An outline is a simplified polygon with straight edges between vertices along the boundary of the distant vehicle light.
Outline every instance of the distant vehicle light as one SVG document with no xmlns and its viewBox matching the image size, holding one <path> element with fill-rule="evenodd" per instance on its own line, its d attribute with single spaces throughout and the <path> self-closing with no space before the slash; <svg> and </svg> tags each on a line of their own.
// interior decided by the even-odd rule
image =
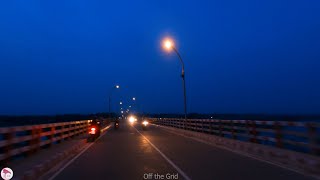
<svg viewBox="0 0 320 180">
<path fill-rule="evenodd" d="M 135 119 L 132 115 L 130 118 L 129 116 L 129 121 L 130 123 L 134 123 L 135 121 Z"/>
<path fill-rule="evenodd" d="M 143 121 L 142 125 L 143 124 L 145 126 L 149 125 L 148 124 L 148 121 Z"/>
</svg>

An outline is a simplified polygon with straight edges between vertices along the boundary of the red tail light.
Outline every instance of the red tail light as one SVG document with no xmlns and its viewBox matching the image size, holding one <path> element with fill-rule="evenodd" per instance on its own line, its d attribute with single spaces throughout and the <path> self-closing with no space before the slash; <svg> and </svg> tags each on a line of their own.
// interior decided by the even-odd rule
<svg viewBox="0 0 320 180">
<path fill-rule="evenodd" d="M 89 132 L 89 134 L 95 134 L 96 132 L 96 128 L 92 127 Z"/>
</svg>

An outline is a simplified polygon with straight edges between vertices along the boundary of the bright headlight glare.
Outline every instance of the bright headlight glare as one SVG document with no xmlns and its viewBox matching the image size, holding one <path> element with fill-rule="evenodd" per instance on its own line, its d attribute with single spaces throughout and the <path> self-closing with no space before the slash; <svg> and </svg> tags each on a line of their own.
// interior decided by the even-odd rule
<svg viewBox="0 0 320 180">
<path fill-rule="evenodd" d="M 131 116 L 130 118 L 129 116 L 129 122 L 133 123 L 135 120 L 135 118 Z"/>
<path fill-rule="evenodd" d="M 146 125 L 148 124 L 148 121 L 142 121 L 144 122 L 141 124 Z"/>
</svg>

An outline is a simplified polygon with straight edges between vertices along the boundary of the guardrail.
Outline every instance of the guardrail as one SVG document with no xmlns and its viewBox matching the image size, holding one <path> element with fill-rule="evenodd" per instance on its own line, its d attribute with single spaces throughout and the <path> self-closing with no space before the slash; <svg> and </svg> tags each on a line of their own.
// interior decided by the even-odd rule
<svg viewBox="0 0 320 180">
<path fill-rule="evenodd" d="M 242 120 L 229 120 L 207 119 L 189 119 L 186 121 L 183 119 L 160 118 L 156 119 L 155 118 L 151 119 L 155 124 L 174 127 L 214 135 L 221 137 L 242 141 L 265 145 L 309 154 L 320 156 L 320 123 L 312 122 L 299 122 L 277 121 Z"/>
<path fill-rule="evenodd" d="M 1 164 L 7 162 L 15 157 L 23 155 L 28 155 L 37 152 L 40 148 L 52 145 L 52 144 L 59 143 L 63 140 L 66 140 L 73 137 L 86 132 L 89 124 L 91 120 L 83 120 L 81 121 L 77 121 L 57 123 L 46 124 L 34 125 L 0 128 L 0 160 Z M 107 121 L 103 121 L 103 123 Z"/>
</svg>

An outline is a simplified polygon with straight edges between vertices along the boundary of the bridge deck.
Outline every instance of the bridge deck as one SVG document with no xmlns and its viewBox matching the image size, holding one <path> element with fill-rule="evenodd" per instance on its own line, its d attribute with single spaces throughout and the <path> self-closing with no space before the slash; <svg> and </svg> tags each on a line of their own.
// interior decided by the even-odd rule
<svg viewBox="0 0 320 180">
<path fill-rule="evenodd" d="M 138 126 L 132 127 L 128 125 L 121 124 L 120 130 L 111 129 L 86 151 L 53 178 L 57 180 L 65 179 L 144 179 L 144 173 L 156 173 L 165 175 L 168 173 L 174 174 L 179 172 L 179 179 L 184 179 L 182 174 L 159 153 L 148 141 L 149 140 L 164 155 L 191 179 L 243 179 L 247 180 L 252 179 L 267 179 L 288 179 L 292 180 L 299 179 L 310 179 L 294 172 L 266 163 L 225 150 L 221 149 L 177 135 L 171 133 L 154 126 L 150 126 L 148 130 L 144 131 Z"/>
<path fill-rule="evenodd" d="M 84 135 L 80 135 L 59 144 L 54 144 L 52 147 L 44 149 L 37 151 L 37 153 L 31 155 L 25 158 L 20 159 L 16 159 L 8 163 L 7 166 L 13 169 L 14 173 L 14 176 L 17 177 L 22 178 L 20 177 L 24 175 L 24 173 L 31 170 L 36 166 L 42 163 L 46 160 L 49 160 L 53 156 L 63 152 L 71 148 L 75 145 L 81 143 L 81 141 L 84 145 L 86 141 L 85 142 L 86 136 Z"/>
</svg>

